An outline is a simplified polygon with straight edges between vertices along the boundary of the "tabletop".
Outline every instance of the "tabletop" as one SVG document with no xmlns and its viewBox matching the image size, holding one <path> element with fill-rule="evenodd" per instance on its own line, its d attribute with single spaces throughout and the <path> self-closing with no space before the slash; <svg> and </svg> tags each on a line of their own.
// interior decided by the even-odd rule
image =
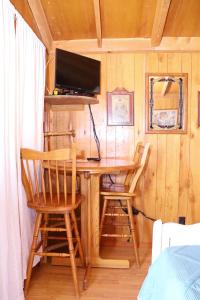
<svg viewBox="0 0 200 300">
<path fill-rule="evenodd" d="M 95 174 L 100 174 L 113 172 L 118 171 L 125 171 L 137 168 L 139 164 L 129 159 L 108 158 L 104 158 L 100 160 L 102 161 L 89 161 L 85 159 L 78 159 L 76 162 L 76 168 L 77 172 L 87 172 Z M 71 163 L 67 161 L 65 165 L 66 170 L 71 170 Z M 63 167 L 63 162 L 58 160 L 57 164 L 60 169 L 64 168 Z M 47 169 L 49 167 L 48 163 L 44 161 L 44 165 Z M 51 162 L 51 167 L 54 167 L 54 162 Z"/>
<path fill-rule="evenodd" d="M 93 161 L 81 160 L 77 160 L 77 171 L 89 172 L 96 173 L 101 173 L 117 171 L 129 170 L 134 168 L 138 165 L 136 163 L 129 159 L 108 158 L 104 158 L 100 160 L 102 161 Z"/>
</svg>

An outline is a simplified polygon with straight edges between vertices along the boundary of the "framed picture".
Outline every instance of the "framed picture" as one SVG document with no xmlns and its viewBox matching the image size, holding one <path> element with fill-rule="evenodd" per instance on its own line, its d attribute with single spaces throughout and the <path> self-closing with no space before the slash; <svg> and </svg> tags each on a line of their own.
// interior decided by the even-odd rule
<svg viewBox="0 0 200 300">
<path fill-rule="evenodd" d="M 111 125 L 128 126 L 133 126 L 134 124 L 134 92 L 130 92 L 125 89 L 120 89 L 118 88 L 111 92 L 107 92 L 107 124 L 113 126 Z"/>
<path fill-rule="evenodd" d="M 153 126 L 154 128 L 173 129 L 177 127 L 178 121 L 178 111 L 175 109 L 160 109 L 158 110 L 153 110 Z"/>
</svg>

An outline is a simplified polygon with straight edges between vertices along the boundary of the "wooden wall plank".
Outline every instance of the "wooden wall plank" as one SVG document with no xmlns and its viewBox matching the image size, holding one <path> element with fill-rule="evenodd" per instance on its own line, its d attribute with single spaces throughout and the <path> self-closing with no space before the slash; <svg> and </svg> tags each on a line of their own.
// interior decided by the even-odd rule
<svg viewBox="0 0 200 300">
<path fill-rule="evenodd" d="M 165 210 L 165 214 L 164 221 L 177 221 L 178 205 L 179 183 L 179 179 L 180 157 L 180 135 L 178 134 L 172 135 L 174 134 L 168 134 L 167 137 L 166 161 L 166 187 Z M 181 72 L 181 54 L 174 54 L 168 53 L 168 72 L 177 73 Z"/>
<path fill-rule="evenodd" d="M 200 218 L 200 203 L 199 199 L 200 191 L 200 182 L 199 178 L 200 162 L 199 158 L 200 140 L 199 136 L 200 134 L 200 128 L 197 128 L 197 117 L 198 113 L 197 98 L 197 92 L 200 88 L 200 76 L 199 72 L 200 62 L 200 58 L 199 54 L 192 54 L 192 76 L 191 81 L 192 79 L 191 100 L 191 120 L 190 143 L 190 160 L 189 191 L 188 216 L 187 217 L 188 223 L 199 222 Z"/>
<path fill-rule="evenodd" d="M 155 218 L 155 210 L 156 188 L 156 183 L 157 185 L 156 178 L 157 156 L 157 134 L 146 134 L 145 137 L 145 142 L 149 142 L 151 145 L 151 154 L 149 160 L 147 171 L 145 177 L 145 184 L 144 205 L 144 210 L 147 216 L 152 217 L 150 218 Z M 150 53 L 146 54 L 146 59 L 145 72 L 149 73 L 158 72 L 158 54 L 156 53 Z M 144 240 L 147 242 L 151 241 L 152 224 L 152 220 L 145 219 L 144 228 L 145 226 L 145 231 Z"/>
<path fill-rule="evenodd" d="M 107 54 L 107 65 L 106 74 L 107 78 L 106 89 L 107 92 L 112 92 L 120 83 L 120 79 L 119 79 L 116 77 L 118 73 L 117 68 L 118 70 L 118 54 L 114 54 L 110 53 L 112 54 Z M 107 153 L 106 151 L 107 156 L 111 157 L 115 157 L 116 155 L 116 127 L 114 126 L 107 126 L 106 141 L 106 145 Z M 107 105 L 106 107 L 106 115 L 107 113 Z"/>
<path fill-rule="evenodd" d="M 137 53 L 134 56 L 135 63 L 134 64 L 135 67 L 134 72 L 134 98 L 135 100 L 134 105 L 135 115 L 134 138 L 134 147 L 139 142 L 144 140 L 144 131 L 145 125 L 144 127 L 145 99 L 145 85 L 144 81 L 145 59 L 145 54 Z M 142 211 L 144 211 L 144 178 L 142 178 L 139 186 L 140 190 L 137 197 L 135 197 L 133 205 Z M 143 216 L 140 214 L 135 217 L 135 219 L 137 223 L 136 229 L 137 228 L 139 242 L 142 242 L 143 240 L 145 230 L 144 223 L 145 222 Z M 133 145 L 130 145 L 130 150 L 132 146 Z"/>
<path fill-rule="evenodd" d="M 188 134 L 181 135 L 180 138 L 180 166 L 179 187 L 179 194 L 178 213 L 178 217 L 182 216 L 186 217 L 186 223 L 188 222 L 187 217 L 188 202 L 189 196 L 189 179 L 190 157 L 190 136 L 189 132 L 190 132 L 191 117 L 190 113 L 191 109 L 191 101 L 190 103 L 191 95 L 191 91 L 192 87 L 191 82 L 192 67 L 191 54 L 187 53 L 188 54 L 183 54 L 181 55 L 182 65 L 182 72 L 187 73 L 188 73 L 188 103 L 187 112 L 188 110 L 187 116 Z"/>
<path fill-rule="evenodd" d="M 164 212 L 163 208 L 165 204 L 165 200 L 166 182 L 166 134 L 158 134 L 157 139 L 158 143 L 157 154 L 157 184 L 156 189 L 157 187 L 156 194 L 156 218 L 159 218 L 164 219 Z M 167 68 L 167 53 L 161 53 L 159 54 L 158 55 L 158 71 L 162 73 L 166 72 Z"/>
<path fill-rule="evenodd" d="M 116 87 L 121 87 L 126 89 L 131 92 L 134 91 L 134 58 L 133 54 L 127 54 L 120 54 L 120 56 L 117 67 L 119 71 L 114 71 L 119 74 L 118 81 Z M 116 145 L 116 157 L 120 157 L 132 157 L 134 152 L 130 153 L 130 147 L 132 138 L 133 140 L 134 132 L 134 127 L 132 126 L 117 126 L 116 129 L 116 138 L 117 136 Z M 134 146 L 133 144 L 133 148 L 134 150 Z"/>
</svg>

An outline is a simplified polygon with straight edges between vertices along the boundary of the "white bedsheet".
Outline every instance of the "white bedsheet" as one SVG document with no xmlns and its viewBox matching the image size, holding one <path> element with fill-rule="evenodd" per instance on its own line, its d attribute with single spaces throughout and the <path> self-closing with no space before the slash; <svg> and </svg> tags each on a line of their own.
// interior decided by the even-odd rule
<svg viewBox="0 0 200 300">
<path fill-rule="evenodd" d="M 161 254 L 151 266 L 146 277 L 144 282 L 140 290 L 138 297 L 139 300 L 200 300 L 200 246 L 179 246 L 173 247 L 164 250 Z"/>
</svg>

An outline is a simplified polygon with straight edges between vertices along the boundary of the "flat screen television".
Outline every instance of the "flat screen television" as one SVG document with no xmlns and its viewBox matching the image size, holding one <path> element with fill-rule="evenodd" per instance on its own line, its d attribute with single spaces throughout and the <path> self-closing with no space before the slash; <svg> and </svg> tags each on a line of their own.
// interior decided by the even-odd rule
<svg viewBox="0 0 200 300">
<path fill-rule="evenodd" d="M 100 61 L 93 59 L 77 54 L 60 49 L 56 49 L 55 72 L 55 87 L 63 91 L 63 94 L 76 94 L 92 96 L 100 93 Z"/>
</svg>

